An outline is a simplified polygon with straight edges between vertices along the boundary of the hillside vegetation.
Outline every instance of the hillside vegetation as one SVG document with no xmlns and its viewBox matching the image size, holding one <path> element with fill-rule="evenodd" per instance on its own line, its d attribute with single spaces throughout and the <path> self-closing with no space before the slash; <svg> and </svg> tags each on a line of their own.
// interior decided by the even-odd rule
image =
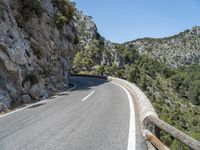
<svg viewBox="0 0 200 150">
<path fill-rule="evenodd" d="M 177 67 L 181 65 L 194 64 L 199 64 L 200 62 L 200 26 L 196 26 L 191 29 L 189 29 L 185 30 L 185 31 L 173 36 L 164 38 L 156 38 L 158 39 L 152 38 L 145 38 L 132 41 L 126 43 L 124 44 L 130 47 L 133 47 L 138 50 L 140 54 L 145 54 L 152 58 L 165 63 L 170 67 Z"/>
<path fill-rule="evenodd" d="M 93 18 L 81 14 L 77 20 L 77 30 L 79 35 L 80 43 L 78 51 L 75 56 L 72 67 L 72 72 L 77 73 L 81 73 L 101 75 L 109 75 L 123 78 L 138 85 L 146 94 L 152 103 L 160 118 L 196 139 L 200 140 L 200 92 L 200 50 L 199 52 L 200 44 L 200 28 L 196 27 L 171 37 L 159 39 L 146 38 L 133 41 L 122 44 L 116 44 L 106 40 L 100 36 L 95 25 L 91 20 Z M 173 150 L 185 150 L 190 149 L 164 132 L 161 132 L 161 140 Z"/>
<path fill-rule="evenodd" d="M 123 67 L 119 67 L 113 63 L 112 65 L 100 65 L 93 69 L 88 69 L 84 68 L 84 71 L 80 73 L 85 73 L 101 75 L 109 75 L 118 77 L 126 79 L 134 83 L 140 87 L 146 94 L 152 103 L 158 114 L 160 118 L 184 132 L 190 135 L 195 139 L 200 140 L 200 127 L 198 126 L 200 123 L 200 90 L 199 92 L 200 84 L 200 65 L 190 65 L 176 69 L 167 67 L 164 63 L 159 62 L 145 55 L 141 56 L 139 54 L 135 49 L 127 49 L 120 45 L 116 45 L 118 51 L 120 51 L 121 55 L 127 64 Z M 167 146 L 168 146 L 172 149 L 189 149 L 179 142 L 163 132 L 161 132 L 161 138 Z"/>
</svg>

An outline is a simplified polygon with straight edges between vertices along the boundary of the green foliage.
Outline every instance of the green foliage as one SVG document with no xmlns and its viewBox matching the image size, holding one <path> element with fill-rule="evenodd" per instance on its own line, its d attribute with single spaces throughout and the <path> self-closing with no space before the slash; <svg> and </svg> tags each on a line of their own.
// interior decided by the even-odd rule
<svg viewBox="0 0 200 150">
<path fill-rule="evenodd" d="M 99 61 L 101 56 L 101 52 L 100 50 L 98 41 L 94 40 L 95 41 L 92 41 L 84 51 L 77 52 L 75 55 L 73 62 L 73 66 L 72 70 L 75 72 L 86 71 L 91 71 L 92 67 L 99 64 L 100 63 Z"/>
<path fill-rule="evenodd" d="M 75 13 L 75 10 L 74 3 L 73 3 L 68 0 L 52 0 L 52 2 L 53 6 L 58 8 L 58 12 L 56 13 L 55 18 L 56 25 L 57 25 L 59 29 L 66 23 L 66 24 L 70 22 L 72 20 Z"/>
<path fill-rule="evenodd" d="M 60 13 L 56 13 L 54 17 L 55 19 L 55 23 L 56 25 L 59 29 L 63 27 L 64 25 L 68 20 L 67 18 Z"/>
<path fill-rule="evenodd" d="M 182 67 L 177 70 L 176 74 L 171 77 L 172 82 L 172 86 L 177 93 L 178 93 L 180 97 L 188 99 L 190 99 L 193 104 L 196 105 L 200 105 L 200 89 L 200 65 L 192 65 L 190 66 L 185 66 L 184 68 Z"/>
<path fill-rule="evenodd" d="M 115 47 L 117 49 L 117 53 L 124 59 L 125 64 L 130 64 L 134 62 L 138 59 L 139 55 L 140 54 L 136 51 L 137 50 L 133 48 L 129 48 L 121 44 L 116 44 Z"/>
<path fill-rule="evenodd" d="M 87 47 L 86 51 L 88 55 L 88 57 L 92 59 L 94 64 L 98 64 L 101 62 L 99 61 L 101 57 L 101 52 L 98 41 L 96 40 L 94 40 L 94 41 L 90 43 L 88 49 Z"/>
<path fill-rule="evenodd" d="M 200 105 L 200 80 L 196 81 L 194 81 L 190 84 L 189 88 L 189 92 L 188 97 L 192 102 L 194 105 Z"/>
<path fill-rule="evenodd" d="M 127 79 L 131 82 L 137 83 L 139 81 L 140 75 L 140 71 L 137 65 L 133 64 L 132 64 L 126 68 L 125 73 Z"/>
<path fill-rule="evenodd" d="M 170 149 L 173 150 L 191 150 L 191 149 L 184 145 L 180 142 L 179 141 L 174 139 L 172 142 L 171 146 L 170 144 Z"/>
<path fill-rule="evenodd" d="M 26 82 L 30 81 L 31 83 L 31 85 L 37 84 L 39 82 L 38 77 L 34 74 L 30 74 L 26 76 L 22 84 L 22 85 Z"/>
<path fill-rule="evenodd" d="M 7 48 L 2 44 L 0 44 L 0 48 L 2 51 L 6 51 Z"/>
<path fill-rule="evenodd" d="M 77 34 L 75 35 L 74 44 L 78 44 L 80 40 Z"/>
<path fill-rule="evenodd" d="M 4 13 L 6 8 L 4 7 L 3 2 L 4 1 L 0 1 L 0 17 L 4 22 L 5 20 L 5 14 Z"/>
<path fill-rule="evenodd" d="M 20 15 L 17 15 L 15 18 L 17 23 L 20 28 L 22 28 L 24 25 L 24 17 Z"/>
<path fill-rule="evenodd" d="M 104 66 L 105 71 L 104 74 L 104 75 L 109 76 L 116 76 L 116 74 L 114 73 L 116 73 L 118 69 L 116 65 L 114 64 L 111 65 L 113 66 Z"/>
<path fill-rule="evenodd" d="M 43 55 L 43 51 L 41 47 L 40 49 L 40 47 L 35 45 L 31 45 L 31 49 L 32 47 L 33 53 L 38 57 L 36 58 L 41 59 Z"/>
<path fill-rule="evenodd" d="M 98 45 L 93 45 L 93 49 L 89 51 L 87 49 L 79 59 L 86 57 L 93 62 L 91 66 L 87 71 L 90 73 L 100 75 L 109 75 L 118 77 L 126 79 L 136 84 L 144 91 L 147 96 L 151 101 L 156 111 L 160 118 L 185 133 L 189 135 L 198 140 L 200 140 L 200 127 L 198 126 L 200 123 L 199 117 L 200 118 L 199 94 L 200 90 L 200 65 L 194 65 L 184 66 L 177 69 L 170 69 L 163 63 L 144 55 L 139 55 L 134 49 L 134 47 L 128 48 L 123 45 L 116 44 L 115 47 L 117 50 L 117 52 L 125 63 L 124 67 L 120 67 L 116 66 L 113 62 L 111 53 L 108 49 L 104 49 L 104 58 L 109 60 L 106 65 L 100 65 L 100 63 L 94 61 L 94 57 L 92 57 L 92 50 Z M 161 140 L 169 147 L 173 150 L 179 149 L 184 150 L 188 150 L 188 147 L 171 137 L 167 134 L 162 132 L 161 135 Z M 95 69 L 91 69 L 94 65 L 98 65 Z M 77 63 L 82 61 L 80 59 Z M 99 52 L 94 54 L 100 54 Z M 194 104 L 192 106 L 191 102 Z"/>
<path fill-rule="evenodd" d="M 74 58 L 73 63 L 73 70 L 76 74 L 77 73 L 81 71 L 85 71 L 90 70 L 90 69 L 93 65 L 92 59 L 87 57 L 85 53 L 81 52 L 77 52 Z"/>
<path fill-rule="evenodd" d="M 36 15 L 39 17 L 41 17 L 43 11 L 40 0 L 22 0 L 22 9 L 21 11 L 22 15 L 26 21 L 35 14 Z"/>
<path fill-rule="evenodd" d="M 105 70 L 104 66 L 98 66 L 95 71 L 95 74 L 103 76 L 105 71 Z"/>
</svg>

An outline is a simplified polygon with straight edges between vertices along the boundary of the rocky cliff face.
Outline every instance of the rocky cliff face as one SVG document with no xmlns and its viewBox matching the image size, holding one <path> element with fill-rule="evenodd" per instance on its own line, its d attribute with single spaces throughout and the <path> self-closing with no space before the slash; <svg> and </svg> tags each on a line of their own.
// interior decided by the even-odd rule
<svg viewBox="0 0 200 150">
<path fill-rule="evenodd" d="M 187 30 L 174 36 L 169 37 L 165 38 L 156 39 L 150 38 L 145 38 L 125 43 L 128 47 L 133 47 L 141 53 L 139 54 L 144 54 L 149 56 L 160 61 L 165 62 L 168 66 L 172 67 L 176 67 L 181 65 L 194 64 L 200 64 L 200 27 L 196 26 L 189 30 Z"/>
<path fill-rule="evenodd" d="M 53 6 L 51 0 L 41 0 L 41 11 L 38 16 L 38 12 L 31 12 L 34 7 L 30 9 L 26 9 L 26 11 L 22 11 L 25 4 L 25 0 L 0 0 L 0 112 L 5 109 L 10 107 L 14 103 L 27 103 L 33 100 L 37 100 L 48 97 L 55 92 L 65 90 L 68 86 L 68 77 L 70 62 L 72 56 L 75 48 L 74 42 L 76 33 L 75 31 L 74 24 L 71 22 L 59 29 L 54 25 L 55 13 L 57 12 L 57 8 Z M 34 6 L 33 3 L 30 4 Z"/>
<path fill-rule="evenodd" d="M 103 65 L 111 65 L 114 63 L 118 65 L 121 65 L 122 61 L 116 51 L 116 49 L 113 43 L 107 40 L 99 34 L 98 30 L 95 23 L 92 21 L 92 17 L 91 16 L 87 16 L 81 11 L 77 11 L 75 17 L 75 25 L 79 39 L 79 46 L 77 55 L 75 57 L 76 62 L 80 67 L 85 68 L 95 68 L 96 66 Z M 80 58 L 85 58 L 84 60 Z"/>
</svg>

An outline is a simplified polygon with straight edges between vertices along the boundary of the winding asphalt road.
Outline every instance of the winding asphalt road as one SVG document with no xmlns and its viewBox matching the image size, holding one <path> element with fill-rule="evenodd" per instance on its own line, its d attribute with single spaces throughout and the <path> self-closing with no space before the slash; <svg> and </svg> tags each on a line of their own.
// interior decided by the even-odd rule
<svg viewBox="0 0 200 150">
<path fill-rule="evenodd" d="M 99 79 L 83 77 L 72 77 L 72 82 L 76 84 L 76 88 L 40 102 L 0 117 L 0 150 L 135 150 L 135 122 L 133 117 L 134 115 L 130 103 L 130 95 L 127 94 L 127 91 L 118 85 L 103 79 Z M 132 121 L 131 127 L 129 125 Z"/>
</svg>

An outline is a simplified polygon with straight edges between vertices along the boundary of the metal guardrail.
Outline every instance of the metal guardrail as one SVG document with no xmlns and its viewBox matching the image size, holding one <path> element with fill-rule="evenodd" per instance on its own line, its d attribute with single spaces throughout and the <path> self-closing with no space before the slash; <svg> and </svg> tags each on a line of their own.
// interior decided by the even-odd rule
<svg viewBox="0 0 200 150">
<path fill-rule="evenodd" d="M 200 142 L 196 140 L 184 133 L 172 126 L 160 119 L 158 117 L 151 103 L 144 93 L 135 85 L 125 80 L 117 78 L 111 77 L 107 77 L 92 75 L 71 74 L 73 75 L 72 76 L 94 77 L 95 78 L 107 79 L 115 82 L 118 83 L 123 86 L 134 96 L 134 101 L 135 99 L 139 111 L 140 123 L 140 124 L 142 128 L 142 132 L 146 139 L 155 147 L 159 150 L 169 150 L 156 136 L 156 128 L 158 128 L 164 131 L 169 134 L 173 137 L 189 147 L 194 150 L 200 150 Z"/>
</svg>

